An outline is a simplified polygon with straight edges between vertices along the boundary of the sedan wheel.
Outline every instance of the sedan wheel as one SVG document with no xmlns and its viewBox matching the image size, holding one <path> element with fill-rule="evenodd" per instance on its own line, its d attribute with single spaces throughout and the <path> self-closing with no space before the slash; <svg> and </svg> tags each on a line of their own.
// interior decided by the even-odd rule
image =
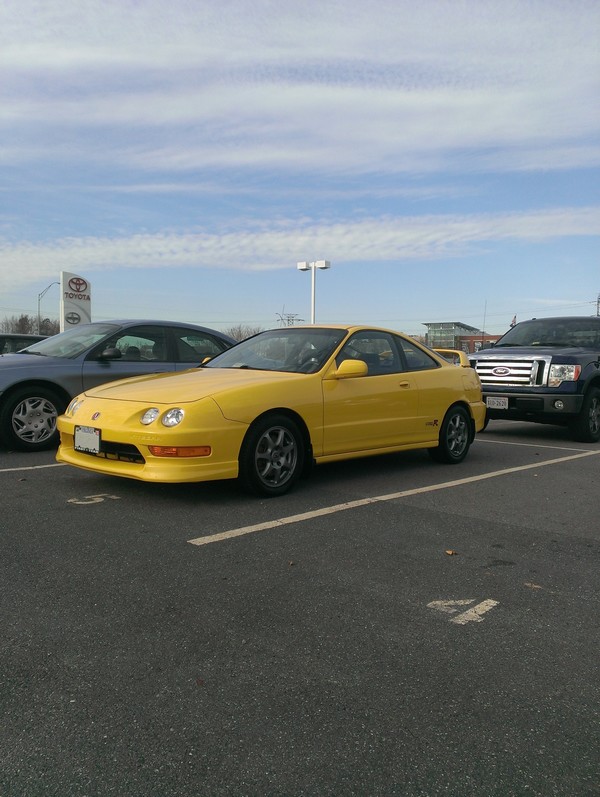
<svg viewBox="0 0 600 797">
<path fill-rule="evenodd" d="M 304 445 L 302 435 L 297 425 L 290 419 L 284 416 L 267 416 L 250 429 L 240 452 L 239 467 L 240 480 L 251 492 L 269 496 L 277 496 L 285 493 L 293 486 L 302 471 L 304 460 Z"/>
<path fill-rule="evenodd" d="M 5 442 L 9 446 L 22 451 L 33 451 L 46 449 L 58 445 L 59 438 L 56 426 L 58 415 L 64 411 L 64 403 L 51 391 L 45 388 L 39 388 L 20 391 L 9 398 L 2 408 L 0 415 L 0 431 Z"/>
</svg>

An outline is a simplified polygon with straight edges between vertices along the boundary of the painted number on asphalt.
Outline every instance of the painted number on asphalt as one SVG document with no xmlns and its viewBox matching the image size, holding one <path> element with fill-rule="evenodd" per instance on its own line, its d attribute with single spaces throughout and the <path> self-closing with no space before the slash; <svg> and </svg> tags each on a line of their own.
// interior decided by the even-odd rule
<svg viewBox="0 0 600 797">
<path fill-rule="evenodd" d="M 96 495 L 92 495 L 86 496 L 82 499 L 72 498 L 68 499 L 68 503 L 82 505 L 99 503 L 105 501 L 106 499 L 115 500 L 119 500 L 118 496 L 107 494 L 98 494 Z"/>
<path fill-rule="evenodd" d="M 456 615 L 449 621 L 458 624 L 465 624 L 469 622 L 482 622 L 484 614 L 494 607 L 498 605 L 498 601 L 490 599 L 485 600 L 473 606 L 475 599 L 463 599 L 461 600 L 433 601 L 426 605 L 428 607 L 446 613 Z M 462 607 L 470 606 L 470 608 L 457 614 Z"/>
</svg>

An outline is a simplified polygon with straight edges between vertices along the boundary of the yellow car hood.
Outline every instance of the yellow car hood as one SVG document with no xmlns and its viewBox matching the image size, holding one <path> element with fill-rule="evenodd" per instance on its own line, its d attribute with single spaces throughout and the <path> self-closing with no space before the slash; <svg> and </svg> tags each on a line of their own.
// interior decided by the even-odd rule
<svg viewBox="0 0 600 797">
<path fill-rule="evenodd" d="M 298 374 L 247 369 L 207 368 L 195 368 L 177 373 L 156 374 L 130 378 L 101 385 L 85 392 L 85 396 L 122 401 L 132 401 L 153 404 L 183 404 L 196 401 L 208 397 L 214 397 L 225 391 L 245 387 L 274 384 L 280 385 L 303 376 Z"/>
</svg>

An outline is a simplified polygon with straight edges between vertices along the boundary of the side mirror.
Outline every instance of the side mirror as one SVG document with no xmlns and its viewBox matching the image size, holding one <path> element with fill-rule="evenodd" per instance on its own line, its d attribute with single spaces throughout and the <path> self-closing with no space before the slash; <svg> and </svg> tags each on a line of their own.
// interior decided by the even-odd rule
<svg viewBox="0 0 600 797">
<path fill-rule="evenodd" d="M 99 359 L 106 360 L 114 360 L 119 359 L 123 356 L 121 350 L 115 347 L 108 347 L 102 351 L 99 355 Z"/>
<path fill-rule="evenodd" d="M 458 365 L 464 367 L 469 367 L 469 359 L 467 354 L 461 350 L 437 348 L 433 350 L 452 364 Z"/>
<path fill-rule="evenodd" d="M 353 359 L 347 359 L 342 361 L 338 368 L 332 373 L 332 378 L 337 379 L 343 379 L 360 377 L 368 375 L 368 366 L 363 360 Z"/>
</svg>

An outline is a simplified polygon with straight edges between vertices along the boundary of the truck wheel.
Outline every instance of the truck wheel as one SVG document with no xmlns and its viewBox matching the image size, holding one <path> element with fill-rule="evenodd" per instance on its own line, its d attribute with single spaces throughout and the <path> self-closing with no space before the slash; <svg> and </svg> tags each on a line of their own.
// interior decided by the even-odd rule
<svg viewBox="0 0 600 797">
<path fill-rule="evenodd" d="M 57 417 L 65 410 L 65 404 L 51 389 L 31 387 L 19 390 L 7 398 L 0 409 L 0 433 L 6 445 L 11 448 L 23 451 L 38 451 L 58 446 L 59 436 L 56 426 Z"/>
<path fill-rule="evenodd" d="M 296 424 L 284 415 L 269 415 L 257 422 L 248 432 L 241 448 L 239 460 L 239 478 L 244 487 L 252 493 L 269 496 L 279 496 L 288 491 L 298 479 L 304 467 L 305 449 L 302 433 Z"/>
<path fill-rule="evenodd" d="M 450 408 L 445 417 L 441 427 L 438 447 L 428 449 L 430 455 L 435 461 L 452 464 L 456 464 L 462 461 L 467 455 L 471 442 L 471 419 L 466 409 L 459 404 Z"/>
<path fill-rule="evenodd" d="M 589 443 L 598 442 L 600 439 L 600 389 L 595 386 L 589 389 L 584 397 L 582 408 L 579 414 L 569 427 L 574 440 L 580 442 Z"/>
</svg>

